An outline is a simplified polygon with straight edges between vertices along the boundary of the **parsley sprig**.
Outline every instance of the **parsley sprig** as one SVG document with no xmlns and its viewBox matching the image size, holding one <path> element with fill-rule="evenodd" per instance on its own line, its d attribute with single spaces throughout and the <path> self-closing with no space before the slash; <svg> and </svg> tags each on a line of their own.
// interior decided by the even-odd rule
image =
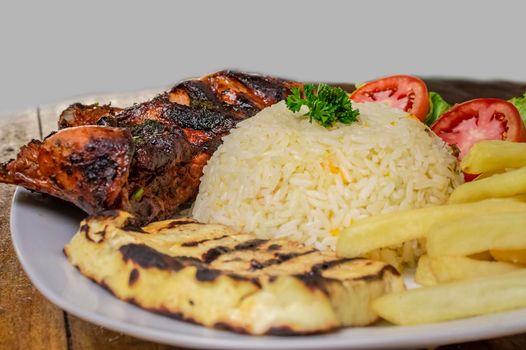
<svg viewBox="0 0 526 350">
<path fill-rule="evenodd" d="M 310 117 L 310 121 L 315 120 L 323 126 L 327 128 L 331 127 L 336 121 L 345 124 L 349 124 L 356 121 L 359 114 L 358 110 L 352 108 L 352 104 L 348 97 L 347 93 L 342 89 L 338 87 L 332 87 L 326 84 L 319 84 L 316 90 L 313 84 L 308 84 L 304 86 L 304 99 L 299 88 L 293 88 L 290 95 L 286 98 L 286 104 L 289 109 L 294 112 L 298 112 L 303 105 L 307 106 L 309 110 L 305 115 Z"/>
</svg>

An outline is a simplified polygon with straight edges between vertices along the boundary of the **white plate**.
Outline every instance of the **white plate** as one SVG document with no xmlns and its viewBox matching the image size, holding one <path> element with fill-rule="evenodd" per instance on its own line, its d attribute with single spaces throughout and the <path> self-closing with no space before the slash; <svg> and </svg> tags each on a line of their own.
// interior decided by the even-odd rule
<svg viewBox="0 0 526 350">
<path fill-rule="evenodd" d="M 62 252 L 63 247 L 77 231 L 79 221 L 86 215 L 68 203 L 49 198 L 18 188 L 14 196 L 11 217 L 12 240 L 19 259 L 32 282 L 46 298 L 68 312 L 92 323 L 137 337 L 168 344 L 190 347 L 225 349 L 353 349 L 424 347 L 489 338 L 526 332 L 526 309 L 450 322 L 408 327 L 385 325 L 351 328 L 325 335 L 288 337 L 275 337 L 271 336 L 257 337 L 204 328 L 145 311 L 135 306 L 119 300 L 102 288 L 84 277 L 68 263 Z"/>
</svg>

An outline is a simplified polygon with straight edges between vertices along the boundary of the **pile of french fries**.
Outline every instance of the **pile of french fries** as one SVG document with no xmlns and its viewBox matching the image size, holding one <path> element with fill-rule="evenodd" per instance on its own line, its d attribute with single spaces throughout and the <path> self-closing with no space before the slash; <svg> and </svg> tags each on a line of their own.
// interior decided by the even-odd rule
<svg viewBox="0 0 526 350">
<path fill-rule="evenodd" d="M 416 239 L 425 239 L 427 253 L 419 258 L 414 280 L 424 287 L 386 295 L 372 302 L 373 309 L 383 318 L 395 324 L 408 325 L 443 321 L 526 307 L 526 143 L 515 143 L 503 141 L 484 141 L 475 145 L 461 163 L 462 171 L 472 174 L 481 174 L 473 181 L 455 188 L 446 205 L 375 216 L 362 220 L 341 232 L 337 245 L 337 254 L 344 257 L 355 257 L 364 256 L 375 249 L 394 246 Z"/>
</svg>

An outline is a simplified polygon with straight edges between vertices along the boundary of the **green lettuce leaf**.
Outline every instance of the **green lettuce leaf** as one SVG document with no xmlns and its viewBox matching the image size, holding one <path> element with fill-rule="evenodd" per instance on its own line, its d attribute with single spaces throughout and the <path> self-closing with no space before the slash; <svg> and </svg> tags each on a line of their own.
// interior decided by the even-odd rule
<svg viewBox="0 0 526 350">
<path fill-rule="evenodd" d="M 429 111 L 426 117 L 425 122 L 429 127 L 446 111 L 452 106 L 444 100 L 438 93 L 430 91 L 429 94 L 429 102 L 430 106 Z"/>
<path fill-rule="evenodd" d="M 526 123 L 526 91 L 522 96 L 518 97 L 515 97 L 509 100 L 517 109 L 519 112 L 522 120 Z"/>
</svg>

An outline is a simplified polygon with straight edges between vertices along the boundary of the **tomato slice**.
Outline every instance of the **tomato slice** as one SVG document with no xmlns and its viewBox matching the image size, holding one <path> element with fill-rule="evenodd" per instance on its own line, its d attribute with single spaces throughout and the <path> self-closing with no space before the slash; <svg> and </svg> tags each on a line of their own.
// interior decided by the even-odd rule
<svg viewBox="0 0 526 350">
<path fill-rule="evenodd" d="M 433 131 L 447 143 L 450 145 L 456 145 L 460 151 L 459 160 L 464 157 L 475 143 L 485 140 L 503 140 L 519 142 L 526 142 L 526 129 L 518 111 L 514 105 L 504 100 L 493 98 L 479 98 L 462 103 L 454 106 L 440 117 L 431 127 Z"/>
<path fill-rule="evenodd" d="M 351 94 L 350 99 L 357 102 L 378 102 L 380 101 L 389 103 L 392 107 L 403 110 L 415 116 L 423 122 L 429 110 L 429 97 L 426 84 L 420 79 L 412 76 L 402 75 L 396 75 L 369 82 L 360 87 Z"/>
</svg>

